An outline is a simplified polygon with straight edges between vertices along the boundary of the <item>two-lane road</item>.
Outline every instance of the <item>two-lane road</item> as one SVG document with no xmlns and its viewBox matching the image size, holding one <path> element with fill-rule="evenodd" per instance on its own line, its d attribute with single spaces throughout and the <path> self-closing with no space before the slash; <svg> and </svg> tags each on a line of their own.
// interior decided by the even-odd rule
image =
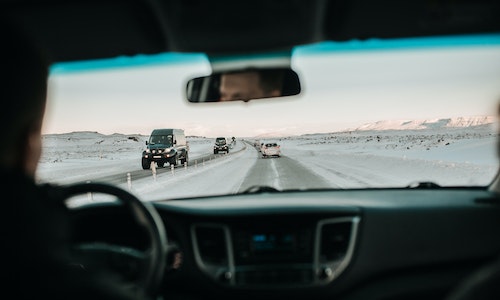
<svg viewBox="0 0 500 300">
<path fill-rule="evenodd" d="M 296 189 L 327 188 L 329 185 L 324 179 L 309 170 L 296 161 L 286 156 L 276 157 L 262 158 L 259 152 L 255 150 L 257 158 L 253 167 L 249 170 L 239 191 L 242 192 L 253 186 L 270 186 L 279 190 Z"/>
</svg>

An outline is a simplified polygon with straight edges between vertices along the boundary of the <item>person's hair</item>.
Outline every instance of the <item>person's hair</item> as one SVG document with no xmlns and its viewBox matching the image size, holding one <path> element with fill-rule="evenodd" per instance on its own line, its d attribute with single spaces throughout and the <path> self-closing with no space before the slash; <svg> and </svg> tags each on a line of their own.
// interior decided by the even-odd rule
<svg viewBox="0 0 500 300">
<path fill-rule="evenodd" d="M 275 90 L 282 92 L 281 91 L 283 86 L 284 76 L 284 71 L 280 69 L 266 69 L 264 70 L 259 70 L 258 72 L 260 76 L 260 85 L 264 91 L 266 93 L 270 93 Z"/>
<path fill-rule="evenodd" d="M 25 30 L 5 20 L 0 20 L 0 36 L 3 45 L 0 47 L 1 69 L 4 78 L 0 87 L 2 102 L 0 112 L 0 127 L 2 131 L 2 145 L 0 149 L 0 164 L 18 164 L 22 158 L 24 146 L 30 132 L 39 128 L 43 119 L 46 103 L 48 74 L 50 65 L 48 58 L 43 50 Z"/>
<path fill-rule="evenodd" d="M 222 74 L 242 74 L 254 72 L 259 76 L 259 85 L 265 93 L 270 93 L 275 90 L 281 91 L 283 86 L 284 76 L 284 69 L 266 69 L 248 68 L 243 70 L 231 71 Z"/>
</svg>

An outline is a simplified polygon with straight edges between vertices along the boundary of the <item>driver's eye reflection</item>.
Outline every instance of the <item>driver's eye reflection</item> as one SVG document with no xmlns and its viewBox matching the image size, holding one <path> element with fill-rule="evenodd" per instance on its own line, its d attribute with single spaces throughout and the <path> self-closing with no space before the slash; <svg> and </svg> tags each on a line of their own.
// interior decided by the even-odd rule
<svg viewBox="0 0 500 300">
<path fill-rule="evenodd" d="M 195 78 L 189 81 L 187 87 L 187 99 L 191 102 L 208 102 L 231 101 L 247 101 L 255 99 L 261 99 L 295 95 L 299 94 L 301 90 L 298 75 L 293 70 L 285 68 L 272 68 L 268 69 L 248 68 L 249 69 L 227 71 L 220 73 L 215 73 L 209 76 Z"/>
</svg>

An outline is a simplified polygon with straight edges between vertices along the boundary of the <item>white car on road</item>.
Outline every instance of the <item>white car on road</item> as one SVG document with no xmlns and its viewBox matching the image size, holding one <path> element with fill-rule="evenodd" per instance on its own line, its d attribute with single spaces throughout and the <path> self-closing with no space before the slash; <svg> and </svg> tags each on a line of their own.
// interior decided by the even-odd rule
<svg viewBox="0 0 500 300">
<path fill-rule="evenodd" d="M 281 152 L 280 145 L 279 145 L 276 143 L 264 143 L 261 149 L 262 156 L 263 158 L 270 157 L 279 157 L 281 156 Z"/>
</svg>

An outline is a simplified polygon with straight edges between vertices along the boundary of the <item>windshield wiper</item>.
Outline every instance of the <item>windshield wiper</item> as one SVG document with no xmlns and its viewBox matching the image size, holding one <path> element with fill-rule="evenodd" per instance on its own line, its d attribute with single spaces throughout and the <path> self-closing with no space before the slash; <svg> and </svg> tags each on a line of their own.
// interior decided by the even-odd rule
<svg viewBox="0 0 500 300">
<path fill-rule="evenodd" d="M 259 186 L 255 185 L 257 186 L 252 186 L 247 189 L 240 194 L 246 194 L 263 193 L 272 193 L 281 192 L 281 191 L 275 188 L 268 186 Z"/>
<path fill-rule="evenodd" d="M 430 189 L 441 188 L 441 186 L 433 182 L 429 181 L 423 181 L 419 182 L 415 182 L 408 185 L 407 188 L 418 189 Z"/>
</svg>

